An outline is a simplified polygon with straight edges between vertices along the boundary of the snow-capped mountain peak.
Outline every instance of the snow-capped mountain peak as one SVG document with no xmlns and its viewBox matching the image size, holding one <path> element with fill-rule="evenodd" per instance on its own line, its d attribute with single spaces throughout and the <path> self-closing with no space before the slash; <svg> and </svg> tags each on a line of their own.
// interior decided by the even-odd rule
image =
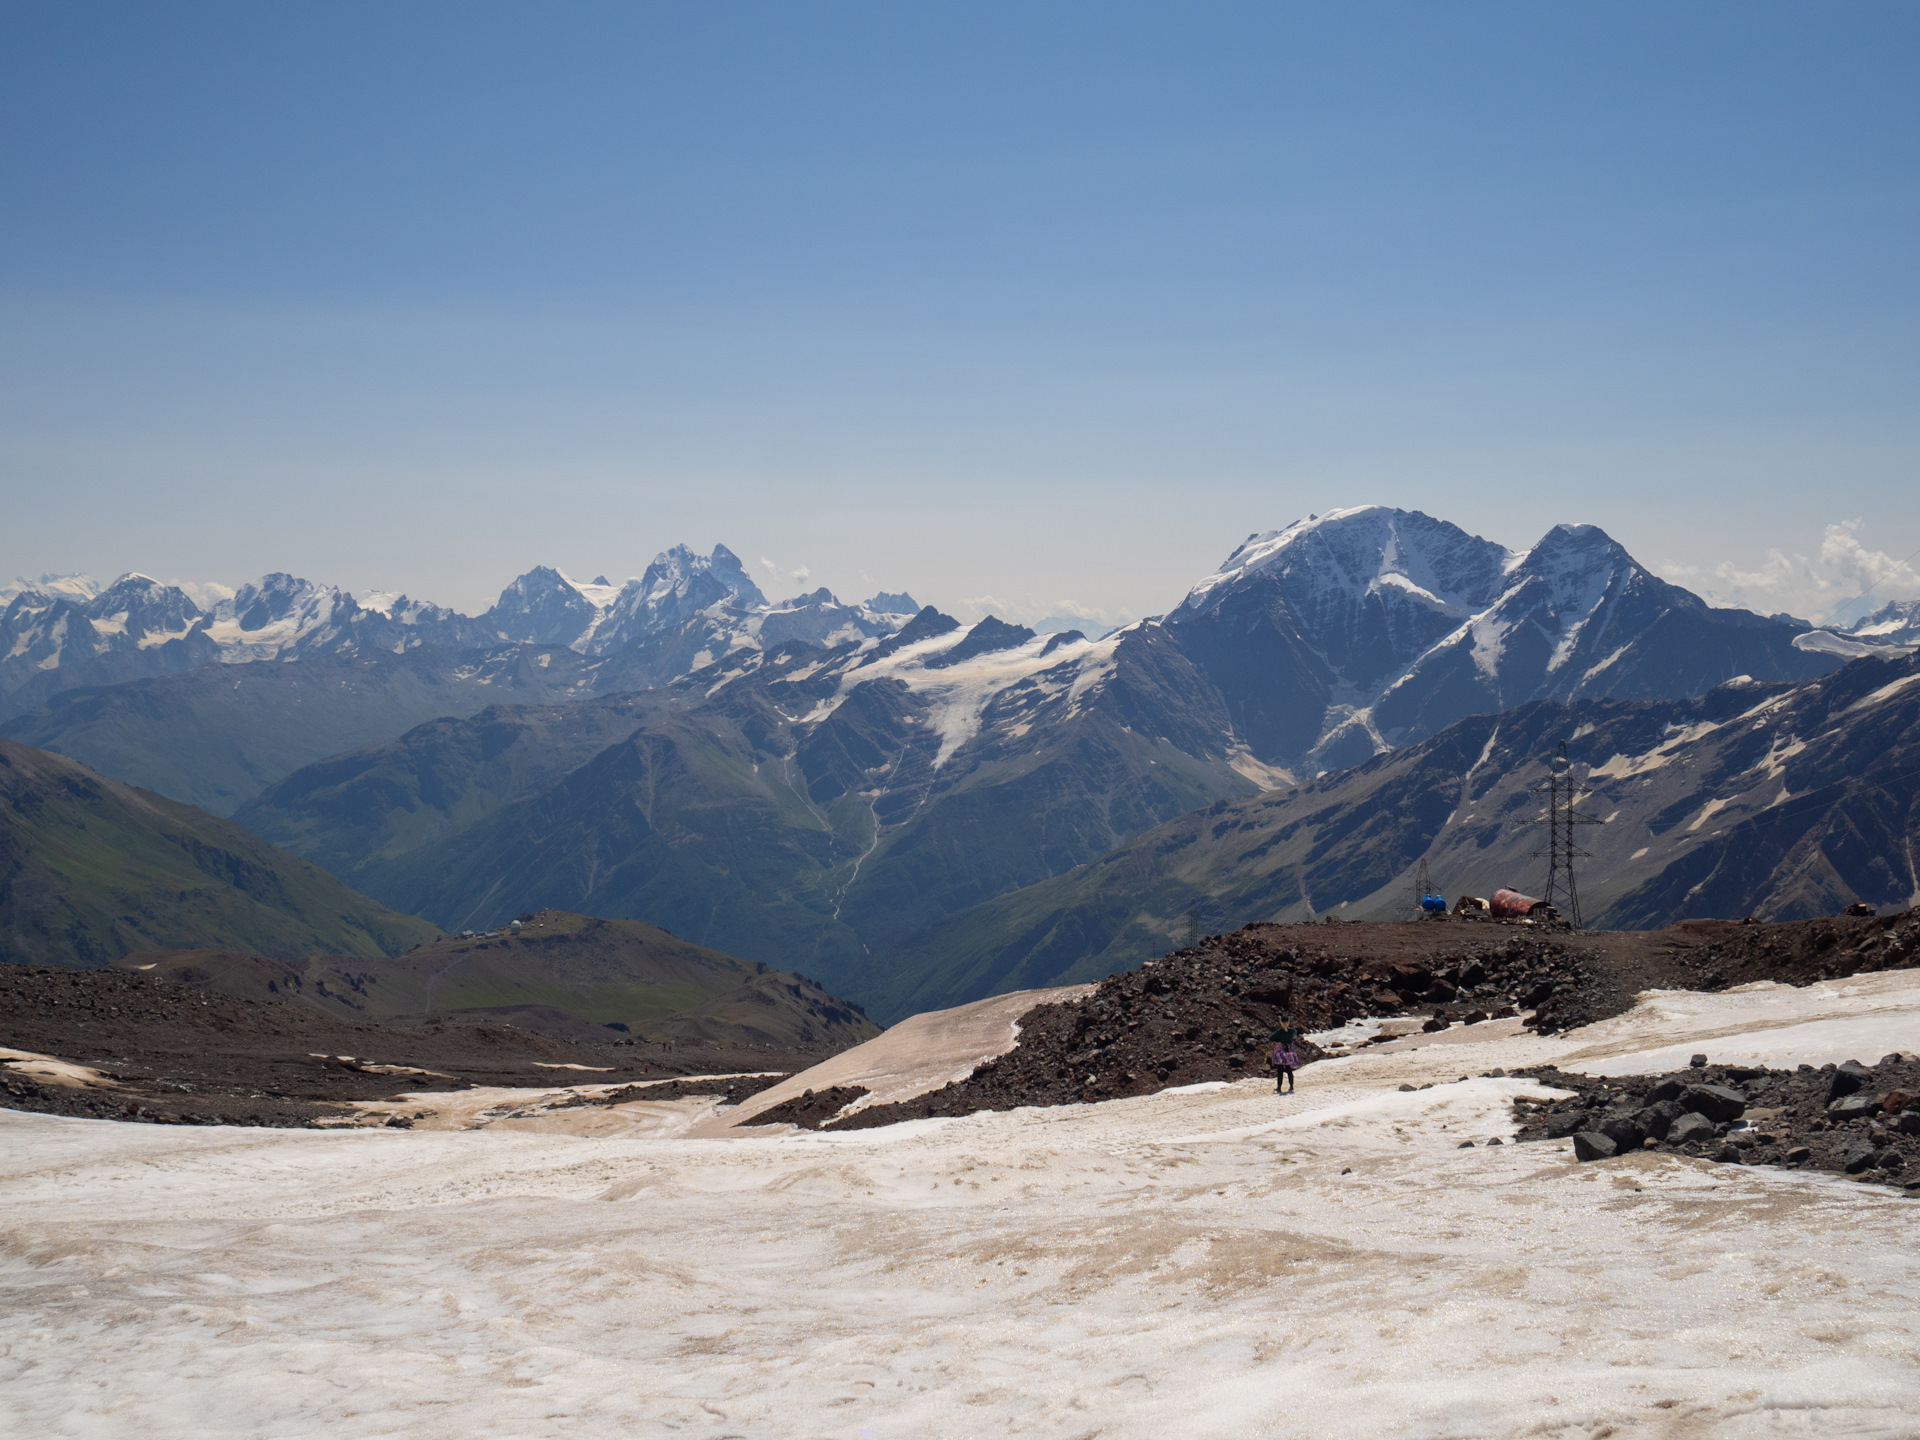
<svg viewBox="0 0 1920 1440">
<path fill-rule="evenodd" d="M 21 594 L 28 593 L 49 597 L 58 597 L 80 602 L 94 599 L 104 587 L 92 576 L 79 573 L 44 572 L 31 580 L 18 576 L 10 583 L 0 585 L 0 609 L 4 607 Z"/>
<path fill-rule="evenodd" d="M 1364 596 L 1390 590 L 1397 597 L 1462 617 L 1489 602 L 1514 557 L 1503 547 L 1421 513 L 1370 504 L 1312 515 L 1283 529 L 1249 536 L 1214 574 L 1199 581 L 1169 619 L 1173 623 L 1220 607 L 1251 583 L 1271 584 L 1293 604 L 1318 612 L 1359 602 Z"/>
<path fill-rule="evenodd" d="M 485 631 L 503 641 L 572 646 L 584 637 L 601 617 L 601 610 L 567 577 L 555 567 L 538 565 L 505 586 L 494 606 L 478 618 Z"/>
<path fill-rule="evenodd" d="M 1920 599 L 1890 601 L 1874 612 L 1843 628 L 1819 627 L 1800 635 L 1794 640 L 1795 647 L 1807 653 L 1831 655 L 1844 661 L 1869 656 L 1898 656 L 1920 649 Z"/>
<path fill-rule="evenodd" d="M 1710 609 L 1699 598 L 1652 575 L 1602 529 L 1586 524 L 1558 525 L 1526 551 L 1515 552 L 1423 514 L 1370 505 L 1318 515 L 1246 541 L 1167 618 L 1167 626 L 1228 705 L 1241 740 L 1260 761 L 1311 770 L 1342 767 L 1433 732 L 1476 710 L 1498 710 L 1536 698 L 1604 695 L 1658 698 L 1695 694 L 1740 672 L 1768 679 L 1806 679 L 1838 662 L 1794 649 L 1803 623 Z"/>
<path fill-rule="evenodd" d="M 1874 639 L 1883 643 L 1904 644 L 1920 643 L 1920 599 L 1891 601 L 1848 627 L 1848 633 L 1855 636 Z"/>
<path fill-rule="evenodd" d="M 749 607 L 765 607 L 768 602 L 735 554 L 725 546 L 717 543 L 710 556 L 700 556 L 682 543 L 657 555 L 640 581 L 641 604 L 656 625 L 683 620 L 718 603 L 730 602 Z"/>
</svg>

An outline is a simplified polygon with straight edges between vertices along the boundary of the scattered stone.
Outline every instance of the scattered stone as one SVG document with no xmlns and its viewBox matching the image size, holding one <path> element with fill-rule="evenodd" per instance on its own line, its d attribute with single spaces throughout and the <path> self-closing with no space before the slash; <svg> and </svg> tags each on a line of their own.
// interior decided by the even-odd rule
<svg viewBox="0 0 1920 1440">
<path fill-rule="evenodd" d="M 1489 1147 L 1496 1146 L 1503 1146 L 1505 1142 L 1501 1137 L 1494 1137 L 1489 1139 L 1486 1143 Z"/>
<path fill-rule="evenodd" d="M 845 1107 L 869 1093 L 864 1086 L 835 1086 L 820 1091 L 806 1090 L 803 1094 L 766 1109 L 741 1124 L 744 1128 L 790 1123 L 807 1130 L 816 1130 Z"/>
<path fill-rule="evenodd" d="M 1826 1112 L 1831 1119 L 1848 1120 L 1859 1118 L 1877 1112 L 1879 1107 L 1870 1097 L 1858 1094 L 1850 1094 L 1830 1102 Z"/>
<path fill-rule="evenodd" d="M 1611 1158 L 1618 1152 L 1614 1141 L 1603 1133 L 1592 1131 L 1581 1131 L 1572 1136 L 1575 1156 L 1578 1161 L 1585 1162 Z"/>
<path fill-rule="evenodd" d="M 1690 1068 L 1704 1068 L 1708 1063 L 1708 1056 L 1702 1053 L 1692 1055 L 1689 1062 Z"/>
<path fill-rule="evenodd" d="M 1604 1117 L 1598 1127 L 1599 1132 L 1612 1141 L 1619 1152 L 1640 1148 L 1646 1133 L 1632 1115 L 1616 1112 Z"/>
<path fill-rule="evenodd" d="M 1408 1093 L 1415 1092 L 1417 1087 L 1410 1083 L 1403 1083 L 1398 1086 L 1398 1091 L 1402 1093 Z"/>
<path fill-rule="evenodd" d="M 1871 1079 L 1871 1074 L 1859 1061 L 1851 1059 L 1836 1067 L 1832 1075 L 1828 1095 L 1829 1101 L 1854 1094 L 1864 1088 Z"/>
<path fill-rule="evenodd" d="M 1475 1148 L 1475 1142 L 1469 1139 L 1461 1142 L 1456 1148 Z"/>
<path fill-rule="evenodd" d="M 1741 1092 L 1726 1086 L 1711 1084 L 1688 1085 L 1678 1097 L 1679 1104 L 1686 1110 L 1703 1115 L 1716 1124 L 1727 1123 L 1739 1117 L 1747 1106 L 1747 1096 Z"/>
<path fill-rule="evenodd" d="M 1634 1117 L 1646 1135 L 1657 1140 L 1667 1138 L 1672 1124 L 1687 1112 L 1675 1099 L 1667 1098 L 1643 1109 Z"/>
<path fill-rule="evenodd" d="M 1848 1174 L 1859 1174 L 1875 1166 L 1876 1155 L 1870 1146 L 1862 1144 L 1849 1147 L 1840 1158 L 1841 1169 Z"/>
<path fill-rule="evenodd" d="M 1714 1124 L 1704 1116 L 1696 1112 L 1686 1112 L 1673 1122 L 1664 1138 L 1669 1144 L 1680 1145 L 1701 1142 L 1714 1136 Z"/>
</svg>

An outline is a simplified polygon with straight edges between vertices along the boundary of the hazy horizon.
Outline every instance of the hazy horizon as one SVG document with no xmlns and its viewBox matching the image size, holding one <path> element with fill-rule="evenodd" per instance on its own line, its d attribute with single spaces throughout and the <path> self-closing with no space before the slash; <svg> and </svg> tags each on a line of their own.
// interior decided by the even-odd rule
<svg viewBox="0 0 1920 1440">
<path fill-rule="evenodd" d="M 1721 603 L 1819 618 L 1875 580 L 1874 601 L 1920 595 L 1908 554 L 1920 545 L 1920 282 L 1913 267 L 1920 13 L 1900 4 L 1524 6 L 632 6 L 55 7 L 0 3 L 0 174 L 11 203 L 0 245 L 0 576 L 77 571 L 234 585 L 278 569 L 355 591 L 400 590 L 472 613 L 534 563 L 621 580 L 672 543 L 734 548 L 772 597 L 824 585 L 848 599 L 898 589 L 962 615 L 1076 613 L 1108 623 L 1165 610 L 1248 533 L 1361 502 L 1424 510 L 1517 550 L 1558 522 L 1598 523 L 1652 569 Z"/>
</svg>

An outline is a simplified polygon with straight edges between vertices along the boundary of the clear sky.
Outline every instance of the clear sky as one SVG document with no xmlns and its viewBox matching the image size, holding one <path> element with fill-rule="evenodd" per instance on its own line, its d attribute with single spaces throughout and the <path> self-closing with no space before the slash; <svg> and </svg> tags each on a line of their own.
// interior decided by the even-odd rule
<svg viewBox="0 0 1920 1440">
<path fill-rule="evenodd" d="M 1036 618 L 1071 605 L 1109 619 L 1164 610 L 1247 533 L 1368 500 L 1420 508 L 1517 547 L 1560 520 L 1600 523 L 1651 566 L 1726 600 L 1813 613 L 1920 545 L 1920 5 L 1731 3 L 870 4 L 3 3 L 0 13 L 0 575 L 67 569 L 237 583 L 271 568 L 475 609 L 533 563 L 621 579 L 669 543 L 729 544 L 781 595 L 825 583 L 848 598 L 903 588 L 954 611 Z M 1878 593 L 1920 594 L 1909 570 Z"/>
</svg>

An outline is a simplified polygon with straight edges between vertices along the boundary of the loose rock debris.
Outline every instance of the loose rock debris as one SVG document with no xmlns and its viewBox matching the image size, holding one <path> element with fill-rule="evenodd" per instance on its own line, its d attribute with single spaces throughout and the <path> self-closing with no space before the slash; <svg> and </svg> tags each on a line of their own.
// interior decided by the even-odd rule
<svg viewBox="0 0 1920 1440">
<path fill-rule="evenodd" d="M 1304 1032 L 1324 1032 L 1363 1018 L 1426 1013 L 1425 1031 L 1524 1014 L 1528 1028 L 1549 1034 L 1624 1014 L 1640 991 L 1652 988 L 1716 990 L 1758 979 L 1799 983 L 1920 963 L 1920 927 L 1909 914 L 1877 919 L 1838 918 L 1771 925 L 1692 920 L 1659 932 L 1564 932 L 1529 926 L 1459 921 L 1317 925 L 1253 924 L 1103 981 L 1093 995 L 1075 1003 L 1043 1005 L 1022 1016 L 1017 1046 L 959 1081 L 910 1101 L 857 1108 L 836 1118 L 794 1117 L 805 1128 L 864 1129 L 910 1119 L 1122 1098 L 1176 1086 L 1267 1074 L 1268 1037 L 1285 1016 Z M 1303 1041 L 1303 1065 L 1326 1053 Z"/>
<path fill-rule="evenodd" d="M 1520 1142 L 1571 1138 L 1576 1157 L 1583 1161 L 1606 1160 L 1643 1150 L 1677 1153 L 1726 1163 L 1771 1165 L 1839 1173 L 1920 1192 L 1920 1058 L 1905 1054 L 1888 1055 L 1872 1066 L 1856 1061 L 1790 1070 L 1704 1064 L 1660 1075 L 1595 1078 L 1544 1067 L 1517 1073 L 1574 1094 L 1554 1101 L 1515 1100 Z"/>
</svg>

